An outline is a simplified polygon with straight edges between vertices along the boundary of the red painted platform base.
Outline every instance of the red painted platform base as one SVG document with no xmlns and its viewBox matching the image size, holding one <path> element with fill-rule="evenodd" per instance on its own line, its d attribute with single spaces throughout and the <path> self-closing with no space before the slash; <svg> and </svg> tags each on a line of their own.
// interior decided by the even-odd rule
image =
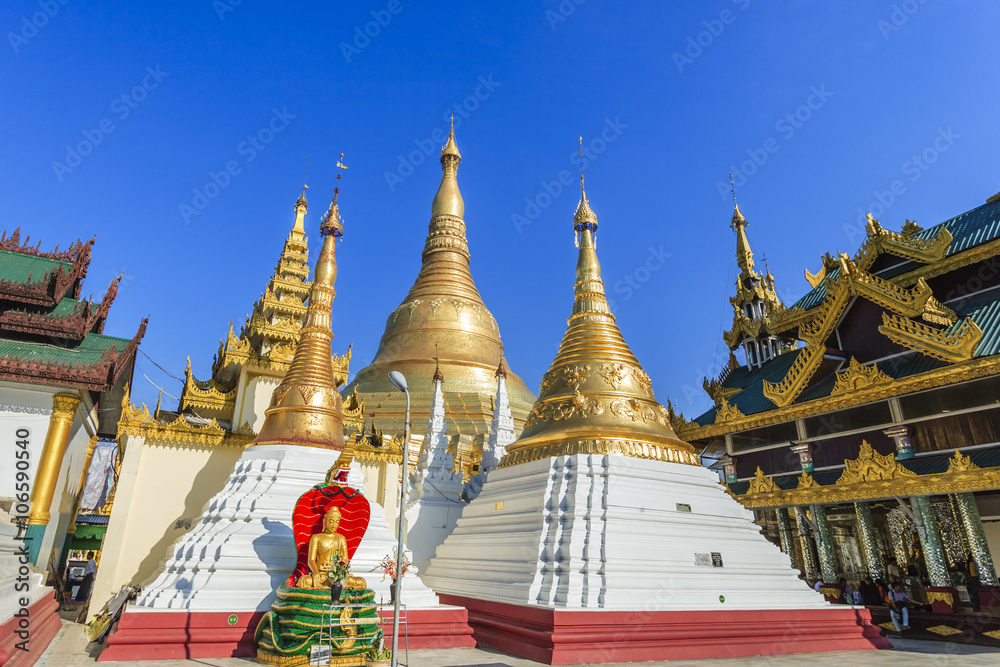
<svg viewBox="0 0 1000 667">
<path fill-rule="evenodd" d="M 16 633 L 23 630 L 21 619 L 15 617 L 0 626 L 0 667 L 28 667 L 33 666 L 49 645 L 61 627 L 61 620 L 57 614 L 58 606 L 53 593 L 44 596 L 28 607 L 27 652 L 16 647 L 25 639 Z"/>
<path fill-rule="evenodd" d="M 127 608 L 123 614 L 116 632 L 107 639 L 106 646 L 97 661 L 117 661 L 230 657 L 252 657 L 256 655 L 254 633 L 265 612 L 247 612 L 230 614 L 225 612 L 141 611 Z M 465 608 L 450 608 L 409 610 L 406 626 L 408 649 L 474 647 L 475 643 Z M 382 613 L 384 634 L 391 637 L 392 625 L 392 610 Z"/>
<path fill-rule="evenodd" d="M 892 648 L 890 644 L 871 623 L 869 612 L 863 608 L 839 608 L 799 610 L 733 610 L 673 612 L 615 611 L 565 611 L 536 607 L 505 604 L 442 594 L 442 603 L 466 606 L 477 643 L 506 653 L 549 664 L 565 664 L 737 657 L 797 653 Z"/>
</svg>

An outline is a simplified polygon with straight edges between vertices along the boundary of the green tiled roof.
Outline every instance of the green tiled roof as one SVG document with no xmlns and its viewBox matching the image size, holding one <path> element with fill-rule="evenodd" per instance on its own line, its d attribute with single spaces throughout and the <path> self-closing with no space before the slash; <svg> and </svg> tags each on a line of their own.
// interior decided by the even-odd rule
<svg viewBox="0 0 1000 667">
<path fill-rule="evenodd" d="M 5 280 L 16 283 L 28 283 L 30 274 L 30 284 L 42 283 L 46 276 L 57 269 L 61 265 L 67 273 L 72 270 L 72 264 L 48 258 L 2 250 L 0 250 L 0 280 Z"/>
<path fill-rule="evenodd" d="M 49 344 L 14 340 L 0 339 L 0 357 L 15 359 L 22 361 L 35 361 L 50 364 L 66 364 L 76 367 L 93 365 L 99 362 L 105 351 L 112 348 L 114 352 L 122 353 L 131 340 L 99 334 L 89 334 L 76 347 L 66 348 Z"/>
<path fill-rule="evenodd" d="M 803 348 L 799 348 L 784 353 L 764 363 L 761 367 L 752 369 L 742 366 L 733 370 L 723 384 L 728 388 L 743 388 L 742 391 L 727 400 L 744 414 L 752 414 L 774 408 L 774 404 L 763 395 L 763 381 L 779 382 L 783 379 Z M 713 408 L 694 420 L 704 426 L 714 422 L 717 407 Z"/>
<path fill-rule="evenodd" d="M 914 237 L 928 240 L 933 239 L 944 226 L 954 237 L 944 256 L 949 257 L 984 243 L 1000 238 L 1000 199 L 978 207 L 951 219 L 916 233 Z M 821 284 L 796 302 L 793 306 L 808 310 L 821 304 L 826 295 L 825 287 Z M 892 271 L 881 274 L 885 279 L 908 270 L 905 266 L 899 266 Z M 907 262 L 908 268 L 915 268 L 919 264 Z M 836 275 L 840 269 L 835 269 L 830 276 Z"/>
</svg>

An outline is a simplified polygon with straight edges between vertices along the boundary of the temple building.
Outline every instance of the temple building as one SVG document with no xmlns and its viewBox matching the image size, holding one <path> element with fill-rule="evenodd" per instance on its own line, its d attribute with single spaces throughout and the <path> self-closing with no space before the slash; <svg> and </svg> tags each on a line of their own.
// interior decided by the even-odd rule
<svg viewBox="0 0 1000 667">
<path fill-rule="evenodd" d="M 1000 296 L 1000 194 L 983 205 L 926 229 L 907 219 L 900 232 L 889 231 L 868 215 L 865 240 L 854 255 L 824 256 L 818 273 L 804 272 L 812 290 L 788 308 L 771 298 L 772 278 L 754 275 L 744 218 L 737 207 L 733 217 L 741 279 L 733 304 L 737 311 L 725 341 L 731 350 L 743 347 L 745 362 L 732 357 L 720 376 L 704 381 L 715 406 L 692 421 L 672 413 L 679 437 L 720 455 L 725 485 L 810 579 L 822 579 L 828 599 L 838 600 L 840 577 L 855 585 L 862 579 L 888 580 L 888 560 L 894 558 L 910 594 L 944 612 L 998 602 L 995 559 L 1000 556 Z"/>
<path fill-rule="evenodd" d="M 93 595 L 93 611 L 97 610 L 123 585 L 142 584 L 153 575 L 171 544 L 193 527 L 206 503 L 223 487 L 237 460 L 262 426 L 271 395 L 289 368 L 305 317 L 309 287 L 308 241 L 304 228 L 308 205 L 304 190 L 294 205 L 294 222 L 282 246 L 277 265 L 237 336 L 231 327 L 221 341 L 207 380 L 196 379 L 188 358 L 183 386 L 176 410 L 161 409 L 161 400 L 152 411 L 146 406 L 133 406 L 127 395 L 117 397 L 121 418 L 116 427 L 120 456 L 115 477 L 114 498 Z M 340 386 L 347 382 L 351 352 L 349 346 L 345 354 L 332 356 L 335 382 Z M 348 401 L 344 419 L 360 424 L 363 406 Z"/>
<path fill-rule="evenodd" d="M 121 401 L 131 379 L 136 351 L 146 329 L 145 319 L 130 339 L 104 334 L 105 325 L 121 279 L 115 278 L 100 301 L 81 297 L 94 243 L 76 241 L 66 250 L 45 251 L 23 239 L 19 230 L 0 236 L 0 443 L 7 473 L 0 483 L 0 663 L 9 657 L 21 666 L 34 663 L 59 627 L 51 588 L 44 586 L 50 573 L 57 572 L 73 546 L 77 511 L 91 457 L 99 442 L 114 439 Z M 16 640 L 9 631 L 22 594 L 30 601 L 32 640 L 27 654 L 13 648 Z M 26 548 L 34 569 L 27 594 L 15 587 L 21 546 Z"/>
<path fill-rule="evenodd" d="M 607 300 L 596 250 L 597 217 L 583 192 L 573 223 L 578 249 L 572 310 L 557 355 L 542 380 L 541 390 L 520 436 L 506 447 L 506 453 L 426 568 L 423 578 L 446 602 L 466 607 L 479 644 L 548 664 L 586 663 L 717 657 L 831 650 L 864 650 L 886 645 L 864 609 L 835 608 L 799 579 L 787 556 L 762 536 L 751 515 L 727 493 L 690 444 L 679 439 L 671 427 L 670 412 L 655 400 L 651 380 L 625 342 Z"/>
<path fill-rule="evenodd" d="M 437 366 L 447 379 L 441 389 L 456 462 L 466 478 L 476 473 L 483 446 L 488 440 L 493 419 L 496 385 L 495 372 L 503 350 L 498 324 L 482 300 L 470 272 L 470 254 L 465 234 L 464 203 L 457 181 L 457 172 L 461 159 L 452 130 L 440 156 L 443 173 L 440 185 L 434 198 L 420 272 L 403 302 L 389 316 L 375 357 L 343 391 L 345 397 L 355 393 L 364 403 L 366 414 L 375 419 L 379 428 L 387 435 L 403 434 L 405 400 L 399 392 L 395 392 L 387 379 L 388 370 L 401 370 L 410 381 L 412 424 L 424 424 L 431 416 L 435 388 L 434 373 Z M 534 397 L 521 378 L 508 371 L 506 389 L 516 430 L 522 429 Z M 411 441 L 411 461 L 416 464 L 423 435 L 419 431 Z"/>
</svg>

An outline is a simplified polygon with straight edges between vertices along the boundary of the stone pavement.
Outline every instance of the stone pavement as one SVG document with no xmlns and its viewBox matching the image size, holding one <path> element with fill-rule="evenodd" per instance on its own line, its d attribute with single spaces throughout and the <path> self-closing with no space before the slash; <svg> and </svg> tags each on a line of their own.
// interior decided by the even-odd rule
<svg viewBox="0 0 1000 667">
<path fill-rule="evenodd" d="M 881 667 L 971 667 L 1000 665 L 1000 649 L 951 643 L 898 639 L 891 639 L 896 648 L 891 650 L 792 655 L 693 661 L 689 660 L 665 662 L 631 663 L 645 665 L 667 665 L 671 667 L 706 666 L 735 667 L 777 667 L 808 664 L 814 667 L 832 666 L 843 667 L 874 665 Z M 540 663 L 517 658 L 487 649 L 410 650 L 409 663 L 412 667 L 538 667 Z M 94 645 L 89 652 L 83 626 L 64 619 L 63 627 L 37 665 L 41 667 L 93 667 L 100 647 Z M 112 662 L 100 663 L 109 667 L 128 665 L 138 667 L 246 667 L 259 664 L 253 659 L 229 658 L 208 658 L 187 660 Z"/>
</svg>

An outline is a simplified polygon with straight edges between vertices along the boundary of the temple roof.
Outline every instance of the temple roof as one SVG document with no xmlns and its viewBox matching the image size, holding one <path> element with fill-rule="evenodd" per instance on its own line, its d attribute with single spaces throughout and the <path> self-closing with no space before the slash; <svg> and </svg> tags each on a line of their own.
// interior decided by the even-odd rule
<svg viewBox="0 0 1000 667">
<path fill-rule="evenodd" d="M 886 230 L 869 218 L 868 236 L 854 257 L 826 258 L 815 289 L 769 322 L 775 332 L 790 334 L 806 343 L 752 368 L 726 368 L 718 379 L 705 383 L 717 405 L 680 428 L 681 437 L 694 440 L 757 427 L 915 391 L 1000 372 L 1000 284 L 959 299 L 940 276 L 1000 254 L 1000 201 L 994 201 L 923 231 L 910 221 L 899 234 Z M 834 333 L 856 308 L 856 296 L 872 304 L 855 318 L 853 341 L 842 342 Z M 883 263 L 889 270 L 879 270 L 875 260 L 882 253 L 904 258 Z M 950 297 L 945 305 L 926 281 L 934 277 L 943 298 Z M 901 380 L 930 378 L 918 385 Z M 976 370 L 986 363 L 992 371 Z M 767 412 L 773 416 L 752 419 Z M 861 364 L 853 356 L 869 360 Z M 871 362 L 872 357 L 890 360 Z"/>
</svg>

